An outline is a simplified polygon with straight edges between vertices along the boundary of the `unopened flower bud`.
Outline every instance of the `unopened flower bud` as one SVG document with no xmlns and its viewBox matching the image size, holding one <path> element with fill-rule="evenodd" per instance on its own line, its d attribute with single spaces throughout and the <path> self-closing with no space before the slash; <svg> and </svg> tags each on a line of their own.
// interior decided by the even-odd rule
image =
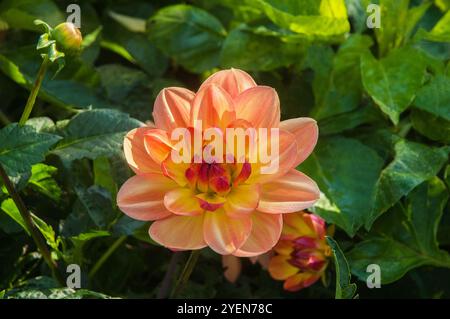
<svg viewBox="0 0 450 319">
<path fill-rule="evenodd" d="M 79 52 L 81 48 L 82 41 L 82 37 L 81 33 L 77 27 L 73 23 L 65 22 L 60 24 L 53 29 L 51 33 L 52 38 L 57 41 L 56 43 L 58 50 L 63 52 L 67 54 L 73 54 Z"/>
</svg>

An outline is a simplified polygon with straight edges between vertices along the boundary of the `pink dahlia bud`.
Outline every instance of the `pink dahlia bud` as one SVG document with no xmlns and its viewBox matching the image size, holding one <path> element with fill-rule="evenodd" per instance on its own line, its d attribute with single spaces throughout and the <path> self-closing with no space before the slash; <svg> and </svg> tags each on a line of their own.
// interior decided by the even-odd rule
<svg viewBox="0 0 450 319">
<path fill-rule="evenodd" d="M 56 43 L 58 50 L 63 52 L 67 54 L 73 54 L 79 52 L 81 48 L 82 41 L 82 37 L 81 33 L 77 27 L 73 23 L 65 22 L 60 24 L 53 29 L 51 33 L 52 38 L 56 41 Z"/>
<path fill-rule="evenodd" d="M 326 242 L 325 235 L 326 234 L 325 223 L 321 218 L 315 215 L 302 212 L 283 215 L 284 224 L 282 234 L 279 242 L 274 248 L 275 254 L 271 259 L 269 263 L 269 272 L 274 279 L 284 281 L 284 288 L 289 291 L 297 291 L 313 284 L 323 275 L 328 263 L 328 258 L 331 253 L 330 249 Z"/>
</svg>

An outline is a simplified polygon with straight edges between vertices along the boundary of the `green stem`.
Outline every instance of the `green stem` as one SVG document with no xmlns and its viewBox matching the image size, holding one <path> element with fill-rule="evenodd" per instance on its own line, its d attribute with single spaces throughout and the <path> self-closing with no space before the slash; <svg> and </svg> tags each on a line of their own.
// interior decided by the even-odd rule
<svg viewBox="0 0 450 319">
<path fill-rule="evenodd" d="M 193 250 L 190 255 L 180 276 L 177 281 L 173 290 L 170 297 L 175 298 L 182 290 L 188 281 L 194 269 L 200 255 L 200 250 Z"/>
<path fill-rule="evenodd" d="M 26 207 L 22 199 L 12 183 L 2 165 L 0 163 L 0 175 L 4 182 L 9 194 L 17 207 L 22 218 L 28 231 L 31 235 L 39 251 L 52 272 L 57 281 L 64 287 L 65 283 L 63 277 L 58 269 L 57 263 L 52 259 L 50 250 L 48 248 L 43 237 L 41 235 L 34 223 L 32 217 L 30 213 Z"/>
<path fill-rule="evenodd" d="M 167 298 L 169 295 L 171 286 L 176 273 L 177 266 L 178 264 L 181 260 L 183 256 L 183 252 L 173 252 L 173 253 L 170 260 L 168 268 L 162 281 L 160 289 L 159 289 L 156 297 L 159 299 Z"/>
<path fill-rule="evenodd" d="M 4 112 L 0 110 L 0 123 L 6 126 L 7 125 L 11 123 L 11 122 Z"/>
<path fill-rule="evenodd" d="M 88 274 L 89 278 L 93 278 L 97 272 L 103 265 L 105 262 L 121 244 L 125 241 L 127 237 L 126 236 L 122 236 L 117 239 L 101 257 L 96 263 Z"/>
<path fill-rule="evenodd" d="M 38 72 L 38 74 L 27 101 L 26 105 L 19 122 L 19 125 L 22 126 L 25 124 L 29 117 L 32 111 L 34 105 L 43 80 L 47 69 L 50 63 L 48 56 L 46 56 L 43 61 Z"/>
</svg>

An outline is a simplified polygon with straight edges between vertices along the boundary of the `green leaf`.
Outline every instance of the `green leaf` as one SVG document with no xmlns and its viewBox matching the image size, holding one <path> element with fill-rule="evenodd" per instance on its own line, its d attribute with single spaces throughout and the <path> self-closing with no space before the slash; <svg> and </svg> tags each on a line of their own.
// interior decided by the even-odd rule
<svg viewBox="0 0 450 319">
<path fill-rule="evenodd" d="M 252 1 L 244 0 L 245 1 L 239 0 L 201 0 L 201 7 L 207 11 L 212 13 L 216 15 L 219 19 L 224 15 L 228 14 L 227 10 L 223 10 L 226 8 L 233 12 L 233 23 L 249 23 L 264 18 L 264 15 L 258 8 L 254 7 L 254 3 Z"/>
<path fill-rule="evenodd" d="M 134 235 L 141 228 L 143 228 L 145 224 L 148 224 L 146 222 L 141 221 L 133 219 L 125 215 L 123 215 L 115 224 L 113 228 L 113 231 L 115 235 L 122 236 L 127 235 L 125 236 Z M 148 225 L 146 226 L 148 230 Z"/>
<path fill-rule="evenodd" d="M 319 131 L 321 135 L 329 135 L 334 134 L 353 129 L 361 125 L 381 120 L 380 114 L 373 107 L 369 106 L 364 106 L 355 110 L 324 119 L 325 120 L 319 120 L 318 124 L 320 129 Z"/>
<path fill-rule="evenodd" d="M 282 39 L 282 35 L 275 31 L 271 31 L 263 27 L 257 29 L 253 29 L 243 25 L 232 30 L 229 34 L 223 46 L 220 59 L 222 68 L 236 67 L 251 71 L 267 71 L 293 64 L 300 61 L 304 51 L 305 44 L 285 42 Z"/>
<path fill-rule="evenodd" d="M 156 242 L 149 236 L 149 231 L 148 233 L 149 227 L 149 223 L 143 223 L 145 224 L 141 224 L 141 226 L 134 230 L 133 235 L 133 237 L 137 238 L 139 240 L 156 246 L 160 246 L 160 244 Z M 129 229 L 118 228 L 117 230 L 119 234 L 123 232 L 125 236 L 126 235 L 127 235 Z"/>
<path fill-rule="evenodd" d="M 367 29 L 367 23 L 366 10 L 367 6 L 363 1 L 357 0 L 345 0 L 348 13 L 350 20 L 353 21 L 352 25 L 354 25 L 355 30 L 357 33 L 361 33 Z"/>
<path fill-rule="evenodd" d="M 13 200 L 9 198 L 9 199 L 4 200 L 1 204 L 0 208 L 8 215 L 28 233 L 29 236 L 30 234 L 26 225 L 22 217 Z"/>
<path fill-rule="evenodd" d="M 94 184 L 100 186 L 109 191 L 114 201 L 113 205 L 115 205 L 115 200 L 118 189 L 117 188 L 117 184 L 114 178 L 114 174 L 112 166 L 107 157 L 99 157 L 94 160 L 93 173 L 94 171 Z"/>
<path fill-rule="evenodd" d="M 369 230 L 374 221 L 413 189 L 420 184 L 436 175 L 448 158 L 449 148 L 433 148 L 420 144 L 401 140 L 395 144 L 395 158 L 383 171 L 378 179 L 373 210 L 366 220 L 365 228 Z"/>
<path fill-rule="evenodd" d="M 379 264 L 381 271 L 381 282 L 385 284 L 393 282 L 399 279 L 411 269 L 424 265 L 450 268 L 450 257 L 447 252 L 440 250 L 436 238 L 437 229 L 446 203 L 448 199 L 448 194 L 443 182 L 437 178 L 433 178 L 415 189 L 408 197 L 408 207 L 406 212 L 394 211 L 384 217 L 375 233 L 367 239 L 356 245 L 348 255 L 353 273 L 362 280 L 366 279 L 368 274 L 365 270 L 369 264 Z"/>
<path fill-rule="evenodd" d="M 82 233 L 76 236 L 71 237 L 70 239 L 74 241 L 76 241 L 85 242 L 95 238 L 101 237 L 105 237 L 110 236 L 110 233 L 107 231 L 101 230 L 97 230 L 99 231 L 92 231 L 88 233 Z"/>
<path fill-rule="evenodd" d="M 0 204 L 0 230 L 6 234 L 8 235 L 12 235 L 10 240 L 14 240 L 13 237 L 16 234 L 23 232 L 24 228 L 7 213 L 3 213 L 3 210 Z M 2 249 L 14 249 L 11 247 L 5 247 Z M 0 250 L 0 256 L 1 254 L 1 248 Z M 6 270 L 3 270 L 4 274 Z"/>
<path fill-rule="evenodd" d="M 444 175 L 445 182 L 448 188 L 450 188 L 450 163 L 448 166 L 447 164 Z"/>
<path fill-rule="evenodd" d="M 52 119 L 51 119 L 47 117 L 35 117 L 28 120 L 27 119 L 26 125 L 29 126 L 33 127 L 36 131 L 37 132 L 49 133 L 54 128 L 55 124 Z"/>
<path fill-rule="evenodd" d="M 362 56 L 361 61 L 362 78 L 365 89 L 373 99 L 380 107 L 383 112 L 387 114 L 393 123 L 397 125 L 399 121 L 400 114 L 407 109 L 412 102 L 418 89 L 421 87 L 425 73 L 425 64 L 420 54 L 416 51 L 412 49 L 407 48 L 397 50 L 393 52 L 387 57 L 378 61 L 369 53 Z"/>
<path fill-rule="evenodd" d="M 413 127 L 417 131 L 421 134 L 432 140 L 450 144 L 450 121 L 444 119 L 431 113 L 426 112 L 418 109 L 413 109 L 411 113 L 411 119 Z"/>
<path fill-rule="evenodd" d="M 31 218 L 32 216 L 33 221 L 37 228 L 45 238 L 47 243 L 50 247 L 56 251 L 60 251 L 59 250 L 60 239 L 56 235 L 53 228 L 35 214 L 31 213 Z M 30 235 L 27 228 L 25 223 L 16 205 L 12 199 L 8 199 L 3 201 L 1 205 L 1 209 L 11 217 L 15 221 Z"/>
<path fill-rule="evenodd" d="M 324 195 L 314 207 L 314 211 L 328 222 L 333 223 L 345 230 L 352 237 L 360 227 L 366 223 L 370 213 L 373 196 L 377 179 L 384 163 L 374 150 L 353 139 L 338 137 L 320 139 L 315 150 L 308 160 L 298 168 L 317 182 Z"/>
<path fill-rule="evenodd" d="M 68 263 L 83 264 L 84 260 L 83 250 L 86 244 L 91 240 L 96 238 L 107 237 L 111 235 L 108 231 L 100 230 L 93 230 L 84 233 L 80 233 L 75 236 L 70 236 L 70 240 L 74 246 L 70 249 L 66 249 L 64 252 L 64 260 Z"/>
<path fill-rule="evenodd" d="M 133 32 L 140 32 L 144 33 L 146 30 L 146 21 L 143 19 L 130 16 L 118 13 L 111 10 L 107 12 L 110 17 L 129 30 Z"/>
<path fill-rule="evenodd" d="M 163 75 L 167 69 L 168 65 L 168 59 L 163 54 L 148 38 L 145 34 L 132 32 L 111 19 L 107 19 L 104 24 L 103 36 L 101 42 L 101 46 L 118 54 L 130 62 L 139 66 L 152 78 L 157 78 Z"/>
<path fill-rule="evenodd" d="M 432 3 L 427 2 L 410 7 L 410 0 L 400 0 L 396 1 L 384 0 L 377 1 L 380 6 L 381 14 L 380 12 L 381 20 L 380 28 L 375 28 L 375 33 L 378 44 L 379 54 L 382 58 L 390 52 L 408 42 L 416 28 L 417 24 L 425 14 Z M 364 5 L 367 6 L 375 1 L 364 0 Z"/>
<path fill-rule="evenodd" d="M 406 40 L 409 40 L 413 34 L 414 31 L 418 23 L 423 17 L 432 4 L 429 2 L 425 2 L 420 5 L 410 8 L 407 13 L 406 24 L 404 32 Z"/>
<path fill-rule="evenodd" d="M 39 19 L 44 21 L 53 26 L 65 21 L 65 17 L 54 2 L 50 0 L 42 0 L 38 1 L 32 0 L 4 0 L 0 5 L 0 18 L 7 22 L 10 27 L 13 28 L 35 31 L 41 31 L 41 27 L 34 24 L 34 20 Z"/>
<path fill-rule="evenodd" d="M 204 10 L 187 5 L 180 4 L 166 7 L 161 9 L 153 16 L 149 19 L 147 27 L 150 38 L 156 46 L 188 70 L 197 73 L 209 70 L 219 65 L 219 55 L 226 32 L 219 20 Z"/>
<path fill-rule="evenodd" d="M 57 168 L 52 166 L 45 165 L 45 164 L 40 163 L 32 166 L 31 171 L 32 173 L 29 182 L 31 188 L 47 196 L 58 203 L 60 199 L 62 191 L 61 189 L 53 177 L 57 173 Z"/>
<path fill-rule="evenodd" d="M 7 299 L 110 299 L 111 297 L 104 294 L 85 289 L 57 288 L 59 285 L 52 278 L 41 276 L 23 282 L 18 286 L 12 289 L 7 290 L 4 297 Z"/>
<path fill-rule="evenodd" d="M 114 209 L 113 210 L 111 195 L 107 190 L 101 187 L 95 185 L 86 189 L 79 187 L 75 188 L 76 193 L 80 202 L 92 220 L 98 228 L 104 229 L 108 227 L 116 217 L 116 213 Z"/>
<path fill-rule="evenodd" d="M 64 53 L 57 50 L 56 43 L 52 43 L 49 47 L 46 54 L 47 54 L 49 59 L 53 64 L 57 59 L 58 61 L 59 67 L 54 76 L 55 76 L 61 71 L 65 64 L 64 59 L 65 55 Z"/>
<path fill-rule="evenodd" d="M 117 108 L 135 118 L 144 121 L 149 120 L 149 101 L 153 101 L 159 91 L 157 87 L 157 80 L 152 81 L 150 77 L 145 73 L 134 68 L 127 67 L 117 64 L 107 64 L 97 68 L 101 81 L 102 88 L 109 100 L 117 105 Z M 161 88 L 174 85 L 170 82 L 168 85 Z"/>
<path fill-rule="evenodd" d="M 380 13 L 382 20 L 380 28 L 375 29 L 375 33 L 379 47 L 380 56 L 384 56 L 391 50 L 400 46 L 404 39 L 408 17 L 408 9 L 410 0 L 399 0 L 395 1 L 387 0 L 379 0 L 380 9 L 381 13 Z"/>
<path fill-rule="evenodd" d="M 7 299 L 111 299 L 112 297 L 106 295 L 101 293 L 95 292 L 85 289 L 80 289 L 76 290 L 71 288 L 54 288 L 47 290 L 35 290 L 31 289 L 27 290 L 15 290 L 11 293 L 7 293 L 5 297 Z"/>
<path fill-rule="evenodd" d="M 322 54 L 326 56 L 317 55 L 316 49 L 309 53 L 314 56 L 310 59 L 310 65 L 315 72 L 313 86 L 315 97 L 315 106 L 311 112 L 311 116 L 319 120 L 342 113 L 351 111 L 358 107 L 362 98 L 362 89 L 360 61 L 360 57 L 362 53 L 366 52 L 373 43 L 369 36 L 353 35 L 340 47 L 336 55 L 332 56 L 330 52 Z M 331 64 L 324 63 L 324 59 L 331 62 Z"/>
<path fill-rule="evenodd" d="M 64 221 L 62 225 L 62 236 L 66 237 L 75 237 L 80 236 L 85 233 L 90 233 L 100 231 L 91 218 L 88 213 L 86 209 L 83 205 L 80 200 L 76 200 L 73 206 L 72 210 L 68 216 Z"/>
<path fill-rule="evenodd" d="M 394 148 L 396 143 L 401 139 L 401 137 L 388 128 L 383 127 L 381 128 L 375 128 L 374 130 L 366 132 L 367 133 L 358 134 L 357 138 L 364 144 L 375 150 L 385 163 L 392 160 L 395 154 Z"/>
<path fill-rule="evenodd" d="M 115 110 L 105 109 L 99 109 L 95 110 L 85 111 L 78 114 L 69 121 L 66 127 L 62 130 L 63 138 L 51 152 L 57 155 L 65 162 L 70 162 L 76 159 L 85 158 L 95 159 L 100 156 L 111 156 L 122 152 L 122 144 L 124 136 L 127 132 L 141 125 L 141 123 L 125 114 Z"/>
<path fill-rule="evenodd" d="M 51 72 L 47 73 L 40 90 L 39 97 L 52 104 L 66 108 L 86 108 L 92 105 L 98 108 L 106 108 L 111 107 L 111 103 L 97 93 L 94 87 L 98 84 L 99 78 L 93 69 L 79 61 L 72 61 L 69 65 L 53 79 Z M 0 54 L 0 70 L 18 84 L 31 91 L 40 63 L 43 61 L 34 48 L 25 47 Z"/>
<path fill-rule="evenodd" d="M 17 123 L 13 123 L 0 130 L 0 163 L 4 168 L 9 176 L 16 177 L 20 174 L 29 171 L 32 165 L 43 161 L 50 147 L 62 138 L 55 135 L 44 133 L 37 133 L 33 127 L 29 126 L 20 127 Z"/>
<path fill-rule="evenodd" d="M 100 76 L 101 82 L 103 87 L 106 91 L 106 96 L 111 100 L 117 102 L 122 102 L 128 95 L 133 89 L 146 82 L 148 83 L 149 79 L 146 74 L 141 71 L 123 66 L 118 64 L 110 64 L 106 65 L 103 65 L 97 68 Z"/>
<path fill-rule="evenodd" d="M 305 39 L 340 40 L 343 35 L 350 31 L 350 25 L 348 21 L 347 12 L 344 0 L 340 0 L 304 1 L 287 1 L 281 2 L 269 0 L 255 0 L 253 5 L 262 10 L 272 22 L 281 27 L 302 35 Z"/>
<path fill-rule="evenodd" d="M 434 1 L 436 5 L 437 6 L 441 9 L 441 10 L 445 12 L 450 9 L 450 0 L 436 0 Z"/>
<path fill-rule="evenodd" d="M 38 50 L 45 48 L 55 43 L 57 41 L 53 40 L 49 40 L 49 33 L 45 33 L 40 36 L 37 46 L 36 47 L 37 51 Z"/>
<path fill-rule="evenodd" d="M 434 78 L 425 86 L 417 93 L 417 97 L 414 103 L 415 106 L 420 109 L 426 111 L 442 118 L 450 122 L 450 77 L 448 76 L 439 74 Z"/>
<path fill-rule="evenodd" d="M 408 213 L 408 218 L 411 224 L 418 246 L 420 250 L 439 257 L 443 252 L 439 248 L 439 244 L 437 241 L 437 233 L 440 221 L 442 217 L 444 209 L 449 197 L 449 195 L 443 182 L 438 178 L 436 177 L 431 179 L 426 183 L 422 184 L 412 191 L 408 199 L 408 205 L 407 209 Z"/>
<path fill-rule="evenodd" d="M 344 254 L 335 240 L 327 236 L 326 238 L 329 246 L 330 246 L 333 253 L 336 273 L 336 286 L 335 299 L 352 299 L 356 292 L 357 287 L 355 283 L 351 283 L 351 274 L 349 266 Z"/>
<path fill-rule="evenodd" d="M 47 243 L 54 251 L 59 252 L 59 248 L 61 240 L 56 234 L 51 225 L 48 224 L 43 220 L 37 216 L 32 213 L 31 214 L 34 223 L 46 240 Z"/>
<path fill-rule="evenodd" d="M 434 27 L 430 32 L 426 33 L 425 37 L 427 40 L 439 42 L 450 42 L 450 11 L 448 11 L 442 18 Z"/>
<path fill-rule="evenodd" d="M 99 26 L 89 33 L 83 34 L 83 38 L 82 42 L 81 47 L 80 59 L 89 65 L 93 65 L 95 61 L 98 57 L 100 53 L 100 47 L 101 37 L 103 26 Z M 95 20 L 97 15 L 93 15 Z M 92 8 L 89 10 L 93 10 Z"/>
</svg>

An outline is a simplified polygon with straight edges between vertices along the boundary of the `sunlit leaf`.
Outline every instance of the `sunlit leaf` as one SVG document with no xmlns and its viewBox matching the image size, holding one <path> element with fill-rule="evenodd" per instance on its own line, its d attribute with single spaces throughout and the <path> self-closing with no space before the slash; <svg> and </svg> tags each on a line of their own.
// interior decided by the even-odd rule
<svg viewBox="0 0 450 319">
<path fill-rule="evenodd" d="M 32 165 L 41 162 L 45 157 L 51 146 L 61 139 L 59 136 L 45 133 L 37 133 L 33 127 L 29 126 L 20 127 L 17 123 L 13 123 L 0 130 L 0 163 L 9 175 L 13 177 L 30 170 Z"/>
</svg>

